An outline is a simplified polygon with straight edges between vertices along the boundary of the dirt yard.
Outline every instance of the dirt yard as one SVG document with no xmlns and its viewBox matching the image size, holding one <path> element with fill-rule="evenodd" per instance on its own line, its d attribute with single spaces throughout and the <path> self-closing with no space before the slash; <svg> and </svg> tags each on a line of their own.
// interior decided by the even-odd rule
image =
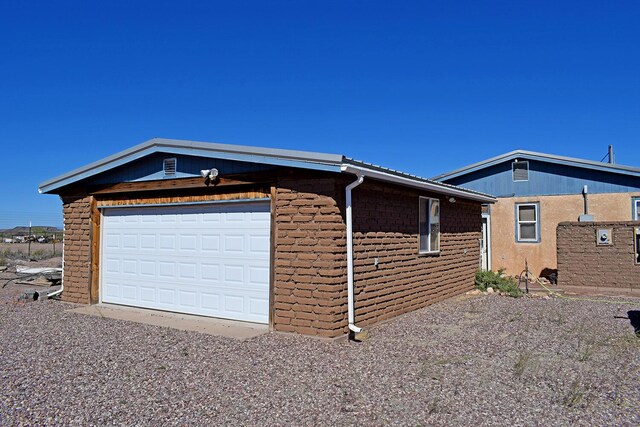
<svg viewBox="0 0 640 427">
<path fill-rule="evenodd" d="M 361 343 L 328 342 L 306 337 L 273 333 L 242 341 L 67 312 L 73 305 L 58 301 L 18 302 L 17 297 L 24 289 L 10 284 L 0 292 L 0 426 L 34 425 L 181 425 L 294 425 L 298 426 L 469 425 L 638 426 L 640 419 L 640 342 L 629 319 L 640 311 L 640 299 L 627 298 L 625 304 L 553 298 L 514 298 L 492 295 L 469 296 L 441 303 L 370 328 L 371 339 Z"/>
</svg>

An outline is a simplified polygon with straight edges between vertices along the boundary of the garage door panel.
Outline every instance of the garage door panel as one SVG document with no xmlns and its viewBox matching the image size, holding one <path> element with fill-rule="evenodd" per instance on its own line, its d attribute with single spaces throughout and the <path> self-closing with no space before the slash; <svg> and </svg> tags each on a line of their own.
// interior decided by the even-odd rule
<svg viewBox="0 0 640 427">
<path fill-rule="evenodd" d="M 101 280 L 102 301 L 136 306 L 264 323 L 268 323 L 269 301 L 270 208 L 268 203 L 209 206 L 190 206 L 154 208 L 117 208 L 104 210 Z"/>
<path fill-rule="evenodd" d="M 265 288 L 263 287 L 266 285 L 268 289 L 269 277 L 269 268 L 260 266 L 249 266 L 248 269 L 249 273 L 249 277 L 248 284 L 253 287 Z"/>
<path fill-rule="evenodd" d="M 205 234 L 201 236 L 201 251 L 209 253 L 207 254 L 212 255 L 220 253 L 220 234 Z"/>
<path fill-rule="evenodd" d="M 225 234 L 224 239 L 223 251 L 228 254 L 232 254 L 239 255 L 245 253 L 245 239 L 243 234 L 230 234 Z"/>
<path fill-rule="evenodd" d="M 199 248 L 198 247 L 198 238 L 196 234 L 181 234 L 180 237 L 180 251 L 196 252 Z"/>
</svg>

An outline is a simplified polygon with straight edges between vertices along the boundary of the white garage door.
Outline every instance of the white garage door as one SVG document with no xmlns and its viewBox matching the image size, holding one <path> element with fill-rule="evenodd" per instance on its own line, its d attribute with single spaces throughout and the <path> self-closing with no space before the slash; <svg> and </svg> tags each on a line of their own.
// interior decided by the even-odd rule
<svg viewBox="0 0 640 427">
<path fill-rule="evenodd" d="M 104 302 L 262 323 L 268 323 L 269 301 L 270 227 L 270 207 L 268 202 L 162 207 L 104 208 L 103 213 L 101 264 L 101 300 Z"/>
</svg>

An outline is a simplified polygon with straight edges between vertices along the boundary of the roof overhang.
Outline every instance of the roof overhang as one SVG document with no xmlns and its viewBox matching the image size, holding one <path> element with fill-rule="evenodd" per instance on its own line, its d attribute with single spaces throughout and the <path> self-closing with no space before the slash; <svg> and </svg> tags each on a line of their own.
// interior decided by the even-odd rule
<svg viewBox="0 0 640 427">
<path fill-rule="evenodd" d="M 155 153 L 161 153 L 207 157 L 228 160 L 267 164 L 325 171 L 340 172 L 340 166 L 343 156 L 334 154 L 319 153 L 290 150 L 200 142 L 194 141 L 154 138 L 131 148 L 56 177 L 40 184 L 39 193 L 51 193 L 63 187 L 142 158 Z"/>
<path fill-rule="evenodd" d="M 441 194 L 487 203 L 493 203 L 497 200 L 489 195 L 431 180 L 347 158 L 341 155 L 312 152 L 210 143 L 182 140 L 154 138 L 143 143 L 44 182 L 39 187 L 39 193 L 52 193 L 64 187 L 155 153 L 186 155 L 273 165 L 312 170 L 359 175 L 386 182 Z"/>
</svg>

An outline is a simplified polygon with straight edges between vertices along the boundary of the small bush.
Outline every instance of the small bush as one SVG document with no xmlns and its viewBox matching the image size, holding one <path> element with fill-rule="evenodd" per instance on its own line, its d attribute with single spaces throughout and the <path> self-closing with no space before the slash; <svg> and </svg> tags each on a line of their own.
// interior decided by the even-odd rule
<svg viewBox="0 0 640 427">
<path fill-rule="evenodd" d="M 490 287 L 497 291 L 505 293 L 513 297 L 520 297 L 522 293 L 514 279 L 503 275 L 504 270 L 501 269 L 496 272 L 488 270 L 489 271 L 477 271 L 475 278 L 475 284 L 476 288 L 484 292 Z"/>
</svg>

